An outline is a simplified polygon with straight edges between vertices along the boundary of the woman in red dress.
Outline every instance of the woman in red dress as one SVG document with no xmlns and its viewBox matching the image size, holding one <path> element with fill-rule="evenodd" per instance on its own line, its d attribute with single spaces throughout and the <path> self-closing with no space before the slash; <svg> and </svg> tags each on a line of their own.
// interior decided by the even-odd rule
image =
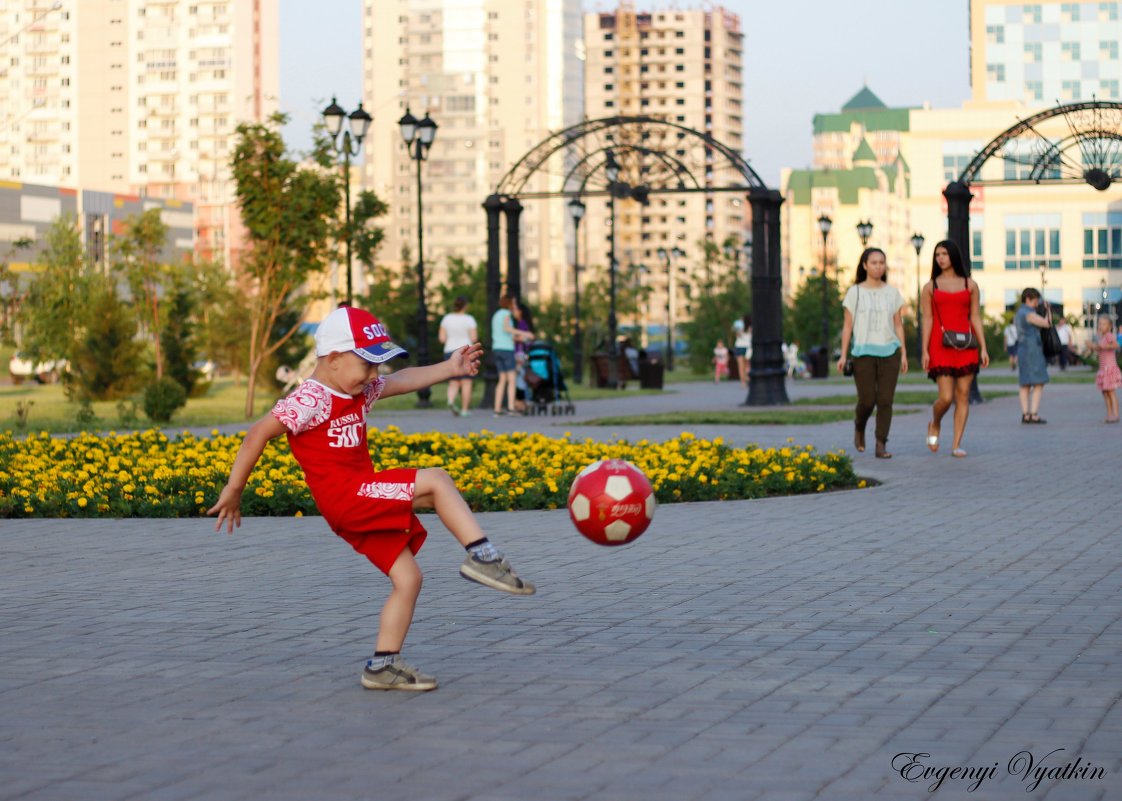
<svg viewBox="0 0 1122 801">
<path fill-rule="evenodd" d="M 969 390 L 980 364 L 986 368 L 989 363 L 980 311 L 978 285 L 970 280 L 959 249 L 952 241 L 945 240 L 935 246 L 931 280 L 922 289 L 922 367 L 936 383 L 938 392 L 927 431 L 927 446 L 933 452 L 938 450 L 941 421 L 953 402 L 955 407 L 952 455 L 959 458 L 967 456 L 961 445 L 969 410 Z M 943 344 L 944 331 L 966 332 L 973 331 L 979 346 L 959 350 Z"/>
</svg>

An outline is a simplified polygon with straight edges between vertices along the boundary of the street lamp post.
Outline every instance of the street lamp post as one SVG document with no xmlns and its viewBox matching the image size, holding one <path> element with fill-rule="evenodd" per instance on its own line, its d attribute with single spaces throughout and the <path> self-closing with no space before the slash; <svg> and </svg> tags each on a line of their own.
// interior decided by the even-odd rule
<svg viewBox="0 0 1122 801">
<path fill-rule="evenodd" d="M 371 116 L 364 110 L 361 101 L 358 105 L 357 109 L 349 114 L 337 104 L 335 96 L 330 105 L 322 111 L 322 116 L 327 130 L 330 135 L 333 149 L 343 156 L 345 203 L 346 304 L 351 304 L 353 297 L 352 274 L 352 245 L 350 187 L 350 167 L 351 159 L 359 154 L 362 144 L 372 120 Z M 343 136 L 339 137 L 345 117 L 349 122 L 349 130 L 343 131 Z"/>
<path fill-rule="evenodd" d="M 919 359 L 922 352 L 922 318 L 921 295 L 921 263 L 920 261 L 921 251 L 925 241 L 925 237 L 921 234 L 917 232 L 911 236 L 911 243 L 916 253 L 916 335 L 917 339 L 916 344 L 915 358 Z"/>
<path fill-rule="evenodd" d="M 872 234 L 874 227 L 870 220 L 857 223 L 856 228 L 857 232 L 862 244 L 862 248 L 868 247 L 867 246 L 868 241 Z"/>
<path fill-rule="evenodd" d="M 425 276 L 424 267 L 422 178 L 421 167 L 434 140 L 438 126 L 430 117 L 427 112 L 422 120 L 418 121 L 407 108 L 405 114 L 399 121 L 399 127 L 410 157 L 417 164 L 416 183 L 417 193 L 418 257 L 416 269 L 417 273 L 418 303 L 418 361 L 420 365 L 429 365 L 428 316 L 425 294 Z M 418 391 L 417 408 L 431 408 L 431 389 L 426 387 Z"/>
<path fill-rule="evenodd" d="M 822 272 L 821 276 L 822 288 L 821 299 L 822 307 L 821 311 L 822 319 L 822 356 L 824 360 L 825 370 L 821 378 L 828 376 L 830 355 L 829 344 L 829 330 L 827 286 L 828 272 L 827 246 L 828 236 L 832 226 L 832 219 L 823 213 L 817 220 L 822 237 L 823 244 L 822 255 Z"/>
<path fill-rule="evenodd" d="M 616 240 L 615 199 L 618 188 L 620 169 L 613 152 L 609 150 L 605 164 L 605 173 L 608 180 L 609 190 L 610 243 L 609 252 L 609 315 L 608 319 L 609 335 L 608 351 L 609 357 L 609 376 L 618 384 L 618 374 L 616 298 L 617 286 L 617 269 L 615 252 Z"/>
<path fill-rule="evenodd" d="M 579 284 L 580 268 L 579 264 L 580 224 L 585 212 L 585 205 L 577 196 L 568 203 L 569 212 L 574 224 L 574 259 L 573 266 L 574 328 L 572 348 L 574 361 L 573 370 L 573 379 L 575 384 L 579 385 L 582 381 L 582 363 L 583 359 Z"/>
</svg>

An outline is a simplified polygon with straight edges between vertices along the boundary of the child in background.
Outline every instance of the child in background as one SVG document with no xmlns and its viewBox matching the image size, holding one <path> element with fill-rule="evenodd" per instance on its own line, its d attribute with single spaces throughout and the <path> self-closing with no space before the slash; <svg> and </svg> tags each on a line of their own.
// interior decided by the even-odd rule
<svg viewBox="0 0 1122 801">
<path fill-rule="evenodd" d="M 1113 330 L 1113 321 L 1108 315 L 1102 315 L 1098 322 L 1098 337 L 1095 344 L 1099 362 L 1099 368 L 1096 378 L 1096 386 L 1102 393 L 1106 407 L 1106 423 L 1117 423 L 1119 419 L 1119 403 L 1116 391 L 1122 386 L 1122 372 L 1117 364 L 1116 353 L 1119 348 L 1118 342 Z"/>
<path fill-rule="evenodd" d="M 226 524 L 228 533 L 241 524 L 240 501 L 247 482 L 268 441 L 285 433 L 318 508 L 331 529 L 389 577 L 393 588 L 382 610 L 374 655 L 363 668 L 360 684 L 369 690 L 434 690 L 438 682 L 402 661 L 400 651 L 411 623 L 423 578 L 414 557 L 428 535 L 414 510 L 433 507 L 444 524 L 468 552 L 460 570 L 462 577 L 511 594 L 531 595 L 536 588 L 517 576 L 499 550 L 486 538 L 450 476 L 441 468 L 374 470 L 367 440 L 366 416 L 379 398 L 409 393 L 455 377 L 477 375 L 482 351 L 478 343 L 464 346 L 438 364 L 403 369 L 380 377 L 378 365 L 407 353 L 391 341 L 383 325 L 368 312 L 345 305 L 333 311 L 315 331 L 317 364 L 312 376 L 251 427 L 235 459 L 229 480 L 208 515 L 217 515 L 216 531 Z"/>
<path fill-rule="evenodd" d="M 715 383 L 729 376 L 729 352 L 723 341 L 719 339 L 713 351 L 713 362 L 715 369 L 714 379 Z"/>
</svg>

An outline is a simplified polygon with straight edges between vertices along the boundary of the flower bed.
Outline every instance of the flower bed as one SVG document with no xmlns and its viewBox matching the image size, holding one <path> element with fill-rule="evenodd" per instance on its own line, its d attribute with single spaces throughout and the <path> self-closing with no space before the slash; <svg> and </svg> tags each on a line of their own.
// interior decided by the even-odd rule
<svg viewBox="0 0 1122 801">
<path fill-rule="evenodd" d="M 702 441 L 688 434 L 664 443 L 615 441 L 607 443 L 530 434 L 495 435 L 487 432 L 464 436 L 435 433 L 407 435 L 394 427 L 370 431 L 369 444 L 376 469 L 404 466 L 444 468 L 452 475 L 472 508 L 478 511 L 563 508 L 571 481 L 580 469 L 598 459 L 623 457 L 645 471 L 661 503 L 753 498 L 865 486 L 853 472 L 849 458 L 839 453 L 819 454 L 810 447 L 732 448 L 719 439 Z M 0 435 L 0 517 L 199 517 L 216 499 L 243 439 L 241 435 L 198 437 L 185 433 L 172 440 L 155 430 L 138 434 L 98 436 L 86 434 L 66 439 L 39 434 L 16 440 L 10 432 Z M 269 443 L 243 495 L 243 513 L 252 516 L 287 516 L 317 513 L 298 466 L 283 437 Z"/>
</svg>

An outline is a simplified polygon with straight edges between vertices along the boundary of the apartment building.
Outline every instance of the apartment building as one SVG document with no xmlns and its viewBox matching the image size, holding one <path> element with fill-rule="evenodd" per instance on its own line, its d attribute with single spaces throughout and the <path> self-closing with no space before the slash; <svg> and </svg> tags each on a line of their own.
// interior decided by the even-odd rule
<svg viewBox="0 0 1122 801">
<path fill-rule="evenodd" d="M 0 0 L 0 157 L 0 178 L 183 201 L 195 204 L 198 252 L 232 263 L 238 249 L 238 224 L 228 162 L 234 146 L 234 129 L 239 122 L 263 120 L 276 110 L 279 91 L 278 0 Z"/>
<path fill-rule="evenodd" d="M 631 2 L 623 2 L 615 11 L 584 15 L 586 115 L 591 119 L 620 116 L 649 116 L 706 134 L 739 153 L 743 148 L 743 37 L 738 16 L 718 6 L 696 9 L 637 10 Z M 701 192 L 651 195 L 649 206 L 629 198 L 615 201 L 615 250 L 620 280 L 634 281 L 650 290 L 642 335 L 660 335 L 668 302 L 669 271 L 659 256 L 659 249 L 683 251 L 676 264 L 685 269 L 684 286 L 675 286 L 679 319 L 688 317 L 690 293 L 727 260 L 706 260 L 706 240 L 721 248 L 729 237 L 744 242 L 750 213 L 744 194 L 703 191 L 743 183 L 742 176 L 724 168 L 711 148 L 695 147 L 700 140 L 679 132 L 662 141 L 642 143 L 663 150 L 681 162 L 697 180 Z M 607 268 L 612 226 L 608 199 L 589 200 L 582 230 L 583 260 L 592 267 Z M 642 169 L 652 166 L 654 156 L 630 162 L 634 174 L 622 176 L 632 183 L 643 183 Z"/>
<path fill-rule="evenodd" d="M 364 0 L 364 99 L 374 118 L 365 143 L 365 185 L 387 202 L 391 209 L 379 261 L 404 271 L 413 269 L 417 256 L 417 164 L 410 159 L 397 124 L 407 109 L 420 120 L 427 112 L 438 125 L 435 141 L 422 168 L 425 263 L 434 283 L 444 280 L 448 257 L 460 257 L 474 264 L 486 259 L 485 217 L 481 205 L 513 163 L 552 132 L 581 120 L 580 0 Z M 527 201 L 521 220 L 523 293 L 532 298 L 547 298 L 565 288 L 567 216 L 562 201 Z M 548 176 L 539 176 L 528 189 L 545 190 Z"/>
</svg>

